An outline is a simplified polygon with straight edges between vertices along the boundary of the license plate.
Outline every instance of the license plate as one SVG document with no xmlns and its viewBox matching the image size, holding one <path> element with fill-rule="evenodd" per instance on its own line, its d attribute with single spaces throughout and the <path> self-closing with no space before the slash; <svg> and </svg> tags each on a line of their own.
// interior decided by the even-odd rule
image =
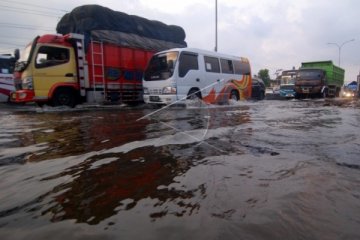
<svg viewBox="0 0 360 240">
<path fill-rule="evenodd" d="M 155 102 L 160 102 L 160 100 L 159 96 L 150 96 L 150 101 Z"/>
<path fill-rule="evenodd" d="M 303 93 L 309 93 L 309 88 L 304 88 L 302 89 Z"/>
</svg>

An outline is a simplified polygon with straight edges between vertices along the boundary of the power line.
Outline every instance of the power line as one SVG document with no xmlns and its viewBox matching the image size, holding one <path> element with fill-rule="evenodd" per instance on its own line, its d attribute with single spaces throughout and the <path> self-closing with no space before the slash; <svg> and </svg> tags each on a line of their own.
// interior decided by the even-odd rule
<svg viewBox="0 0 360 240">
<path fill-rule="evenodd" d="M 28 38 L 20 37 L 12 35 L 5 36 L 1 35 L 0 36 L 0 40 L 1 38 L 10 39 L 19 39 L 28 40 Z"/>
<path fill-rule="evenodd" d="M 9 46 L 9 45 L 12 46 L 23 47 L 27 44 L 22 44 L 18 43 L 18 44 L 11 42 L 12 43 L 8 42 L 1 42 L 0 40 L 0 44 L 6 45 Z"/>
<path fill-rule="evenodd" d="M 25 25 L 9 23 L 4 23 L 0 22 L 0 26 L 2 27 L 13 28 L 17 28 L 29 30 L 40 30 L 49 32 L 53 32 L 55 30 L 48 28 L 44 28 L 39 26 L 29 25 Z"/>
<path fill-rule="evenodd" d="M 44 9 L 58 11 L 67 13 L 70 11 L 61 9 L 46 7 L 34 4 L 22 2 L 9 0 L 0 0 L 0 2 L 4 2 L 13 3 L 17 4 L 30 6 L 38 8 L 42 8 Z"/>
<path fill-rule="evenodd" d="M 9 7 L 2 5 L 0 5 L 0 9 L 2 9 L 8 11 L 23 13 L 35 15 L 51 17 L 58 18 L 63 17 L 59 15 L 51 15 L 44 12 L 37 11 L 37 14 L 36 11 L 32 10 L 28 10 L 19 8 L 15 8 Z"/>
</svg>

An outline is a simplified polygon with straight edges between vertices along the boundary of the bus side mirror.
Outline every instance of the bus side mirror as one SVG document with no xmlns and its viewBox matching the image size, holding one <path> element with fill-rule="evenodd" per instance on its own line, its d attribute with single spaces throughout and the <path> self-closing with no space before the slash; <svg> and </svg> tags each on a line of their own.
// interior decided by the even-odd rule
<svg viewBox="0 0 360 240">
<path fill-rule="evenodd" d="M 19 49 L 15 49 L 14 52 L 14 56 L 16 62 L 20 57 L 20 53 Z"/>
</svg>

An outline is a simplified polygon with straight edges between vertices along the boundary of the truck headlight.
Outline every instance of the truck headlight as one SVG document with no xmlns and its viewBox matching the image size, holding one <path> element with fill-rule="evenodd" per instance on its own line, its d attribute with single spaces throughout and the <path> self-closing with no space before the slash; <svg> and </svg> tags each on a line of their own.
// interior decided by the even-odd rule
<svg viewBox="0 0 360 240">
<path fill-rule="evenodd" d="M 33 90 L 33 78 L 31 77 L 27 77 L 23 79 L 22 82 L 22 89 Z"/>
<path fill-rule="evenodd" d="M 149 92 L 148 88 L 144 87 L 143 88 L 143 94 L 147 94 L 148 96 Z"/>
<path fill-rule="evenodd" d="M 163 94 L 176 94 L 177 91 L 176 88 L 172 87 L 164 87 L 162 91 Z"/>
</svg>

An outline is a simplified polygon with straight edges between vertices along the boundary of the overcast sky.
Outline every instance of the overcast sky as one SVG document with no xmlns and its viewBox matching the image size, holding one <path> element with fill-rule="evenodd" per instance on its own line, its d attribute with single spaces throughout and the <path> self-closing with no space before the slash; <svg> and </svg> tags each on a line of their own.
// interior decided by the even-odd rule
<svg viewBox="0 0 360 240">
<path fill-rule="evenodd" d="M 341 49 L 341 65 L 346 71 L 345 82 L 355 81 L 360 69 L 360 1 L 356 0 L 257 0 L 218 0 L 218 52 L 250 58 L 253 74 L 257 74 L 260 69 L 269 69 L 271 79 L 275 77 L 276 69 L 286 70 L 299 67 L 303 61 L 331 60 L 338 65 L 339 45 L 350 40 L 356 40 L 344 44 Z M 20 0 L 0 0 L 0 53 L 12 53 L 14 48 L 22 48 L 37 35 L 55 33 L 56 24 L 65 13 L 80 5 L 89 4 L 98 4 L 119 11 L 183 27 L 186 33 L 186 41 L 189 47 L 193 47 L 211 50 L 215 48 L 215 0 L 103 0 L 99 1 L 71 0 L 34 0 L 30 1 Z M 338 44 L 328 44 L 330 42 Z"/>
</svg>

